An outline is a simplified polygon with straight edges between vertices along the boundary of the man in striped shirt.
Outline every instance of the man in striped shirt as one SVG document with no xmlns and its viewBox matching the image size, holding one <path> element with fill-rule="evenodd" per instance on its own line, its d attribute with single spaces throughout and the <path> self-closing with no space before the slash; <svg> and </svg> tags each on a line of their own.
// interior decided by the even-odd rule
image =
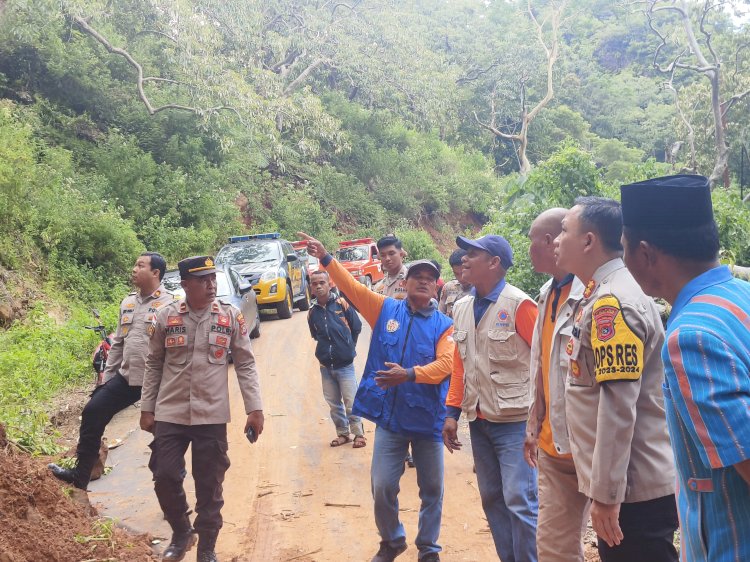
<svg viewBox="0 0 750 562">
<path fill-rule="evenodd" d="M 682 530 L 681 541 L 682 559 L 687 562 L 738 562 L 750 560 L 750 284 L 733 278 L 729 270 L 718 263 L 719 235 L 713 216 L 709 183 L 705 177 L 677 175 L 622 186 L 625 261 L 632 274 L 647 294 L 665 298 L 672 306 L 662 353 L 666 374 L 664 387 L 665 405 L 678 473 L 678 505 Z"/>
</svg>

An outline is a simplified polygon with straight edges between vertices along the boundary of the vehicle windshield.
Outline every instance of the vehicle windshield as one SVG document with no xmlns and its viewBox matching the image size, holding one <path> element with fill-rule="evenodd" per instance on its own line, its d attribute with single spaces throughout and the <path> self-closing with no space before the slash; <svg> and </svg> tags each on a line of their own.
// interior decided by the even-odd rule
<svg viewBox="0 0 750 562">
<path fill-rule="evenodd" d="M 250 263 L 267 262 L 280 260 L 279 245 L 274 242 L 266 242 L 256 241 L 256 242 L 228 245 L 223 248 L 219 253 L 216 259 L 217 263 L 232 265 Z"/>
<path fill-rule="evenodd" d="M 178 271 L 166 273 L 162 281 L 165 288 L 171 293 L 180 295 L 184 295 L 184 290 L 180 283 L 182 281 Z M 225 272 L 217 270 L 216 272 L 217 290 L 216 296 L 219 297 L 231 296 L 232 292 L 230 288 L 229 281 Z"/>
<path fill-rule="evenodd" d="M 182 290 L 180 283 L 181 278 L 178 272 L 174 272 L 174 274 L 167 273 L 163 278 L 162 282 L 165 288 L 171 293 L 177 292 L 181 292 Z"/>
<path fill-rule="evenodd" d="M 369 255 L 369 246 L 356 246 L 341 248 L 336 252 L 336 258 L 341 262 L 349 262 L 354 261 L 367 260 Z"/>
<path fill-rule="evenodd" d="M 231 292 L 228 279 L 226 274 L 222 271 L 217 271 L 216 274 L 217 287 L 216 296 L 221 297 L 231 296 Z"/>
</svg>

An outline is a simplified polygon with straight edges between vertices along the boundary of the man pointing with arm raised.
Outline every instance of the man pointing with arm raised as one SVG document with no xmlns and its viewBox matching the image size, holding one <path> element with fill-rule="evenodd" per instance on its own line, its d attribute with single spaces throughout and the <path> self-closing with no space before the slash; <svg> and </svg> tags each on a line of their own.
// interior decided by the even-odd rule
<svg viewBox="0 0 750 562">
<path fill-rule="evenodd" d="M 405 531 L 399 519 L 398 495 L 400 478 L 404 470 L 404 458 L 411 443 L 416 469 L 421 501 L 418 533 L 415 541 L 421 562 L 438 562 L 441 548 L 437 543 L 440 529 L 443 492 L 443 470 L 442 429 L 445 417 L 445 403 L 454 347 L 452 339 L 452 321 L 438 310 L 433 302 L 439 271 L 428 259 L 412 262 L 405 277 L 406 300 L 398 300 L 374 293 L 359 283 L 330 255 L 319 241 L 303 233 L 298 235 L 307 241 L 307 252 L 318 259 L 340 289 L 358 309 L 373 330 L 367 361 L 352 412 L 376 423 L 371 475 L 376 525 L 381 536 L 380 548 L 371 562 L 390 562 L 407 549 Z"/>
</svg>

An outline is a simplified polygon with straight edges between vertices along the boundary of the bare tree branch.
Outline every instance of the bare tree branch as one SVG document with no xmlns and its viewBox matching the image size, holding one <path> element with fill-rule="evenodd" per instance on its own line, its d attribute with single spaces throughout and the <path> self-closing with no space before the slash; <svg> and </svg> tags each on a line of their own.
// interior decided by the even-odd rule
<svg viewBox="0 0 750 562">
<path fill-rule="evenodd" d="M 487 130 L 491 132 L 495 136 L 507 140 L 520 140 L 520 136 L 517 134 L 511 134 L 505 133 L 498 129 L 494 124 L 490 124 L 482 122 L 477 115 L 476 111 L 472 111 L 473 115 L 478 125 Z"/>
<path fill-rule="evenodd" d="M 135 37 L 142 35 L 151 34 L 160 36 L 165 38 L 169 40 L 174 43 L 177 43 L 177 39 L 174 37 L 162 31 L 156 30 L 146 29 L 148 30 L 143 30 L 136 33 Z"/>
<path fill-rule="evenodd" d="M 712 35 L 705 27 L 705 19 L 709 12 L 716 7 L 724 3 L 720 2 L 712 6 L 710 0 L 705 0 L 700 20 L 699 26 L 700 32 L 704 35 L 706 44 L 713 59 L 714 64 L 718 65 L 722 64 L 711 43 Z"/>
<path fill-rule="evenodd" d="M 723 105 L 722 118 L 726 117 L 727 114 L 733 105 L 742 100 L 750 94 L 750 88 L 741 93 L 733 95 L 729 100 L 725 101 L 722 105 Z"/>
<path fill-rule="evenodd" d="M 745 43 L 740 45 L 735 52 L 735 69 L 732 75 L 733 80 L 736 77 L 740 70 L 740 55 L 741 51 L 749 47 L 750 43 Z"/>
<path fill-rule="evenodd" d="M 705 0 L 699 24 L 699 29 L 706 39 L 706 45 L 715 63 L 710 63 L 706 58 L 696 36 L 690 18 L 686 0 L 673 0 L 667 5 L 657 6 L 660 0 L 648 0 L 649 7 L 646 13 L 648 20 L 649 26 L 660 39 L 661 43 L 656 49 L 653 66 L 662 72 L 673 74 L 675 68 L 685 69 L 701 73 L 708 79 L 711 87 L 711 107 L 713 119 L 716 156 L 714 166 L 709 178 L 713 188 L 721 178 L 725 176 L 728 162 L 729 149 L 726 138 L 726 124 L 724 116 L 729 107 L 721 103 L 720 95 L 721 81 L 721 62 L 711 44 L 711 36 L 704 25 L 708 13 L 722 3 L 712 4 L 710 0 Z M 659 65 L 657 57 L 666 44 L 665 36 L 658 31 L 652 20 L 653 14 L 662 11 L 669 11 L 677 13 L 686 38 L 687 48 L 666 67 Z M 688 52 L 698 61 L 697 65 L 684 63 L 679 59 Z"/>
<path fill-rule="evenodd" d="M 322 65 L 327 64 L 327 60 L 323 58 L 317 58 L 294 79 L 283 91 L 283 95 L 287 96 L 294 92 L 307 78 L 315 69 Z"/>
<path fill-rule="evenodd" d="M 499 61 L 495 61 L 485 68 L 471 71 L 467 76 L 461 77 L 456 80 L 456 85 L 462 85 L 468 82 L 476 80 L 493 69 L 499 65 Z"/>
<path fill-rule="evenodd" d="M 170 109 L 189 112 L 200 115 L 204 115 L 214 113 L 223 110 L 233 111 L 241 119 L 239 112 L 235 109 L 231 107 L 223 105 L 209 108 L 203 108 L 195 107 L 174 103 L 165 104 L 157 107 L 153 106 L 144 89 L 144 83 L 148 81 L 157 81 L 177 84 L 181 84 L 177 81 L 155 77 L 144 77 L 142 65 L 126 50 L 112 45 L 102 34 L 88 24 L 86 20 L 79 16 L 72 16 L 73 21 L 85 32 L 106 48 L 108 52 L 122 57 L 135 69 L 137 74 L 136 83 L 138 95 L 150 115 L 154 115 L 162 111 Z"/>
<path fill-rule="evenodd" d="M 554 82 L 553 70 L 559 55 L 559 31 L 568 0 L 563 0 L 558 3 L 553 2 L 549 13 L 540 21 L 534 13 L 531 4 L 531 0 L 527 0 L 526 12 L 535 29 L 537 40 L 545 54 L 546 62 L 546 91 L 544 96 L 529 112 L 527 107 L 526 82 L 530 79 L 523 68 L 518 81 L 521 105 L 520 126 L 520 131 L 511 134 L 501 131 L 495 124 L 496 114 L 494 102 L 495 98 L 495 92 L 490 96 L 491 114 L 491 123 L 483 123 L 474 111 L 474 118 L 481 127 L 491 132 L 498 138 L 513 142 L 514 147 L 519 164 L 519 170 L 522 175 L 528 174 L 531 169 L 531 164 L 527 155 L 529 126 L 542 110 L 547 106 L 554 96 Z M 545 29 L 549 23 L 551 30 L 548 44 L 545 38 Z M 516 148 L 515 141 L 519 143 Z"/>
</svg>

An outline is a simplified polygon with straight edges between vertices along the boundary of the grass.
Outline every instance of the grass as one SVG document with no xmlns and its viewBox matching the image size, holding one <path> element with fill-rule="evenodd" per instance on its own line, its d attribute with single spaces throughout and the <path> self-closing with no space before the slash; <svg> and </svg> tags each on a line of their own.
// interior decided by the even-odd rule
<svg viewBox="0 0 750 562">
<path fill-rule="evenodd" d="M 86 536 L 78 534 L 73 539 L 80 544 L 105 543 L 114 554 L 116 544 L 114 532 L 115 524 L 115 520 L 109 517 L 105 517 L 94 521 L 93 526 L 94 534 Z"/>
<path fill-rule="evenodd" d="M 62 322 L 58 322 L 48 314 L 43 304 L 38 302 L 22 322 L 18 322 L 8 330 L 0 333 L 0 422 L 6 425 L 9 437 L 22 448 L 31 453 L 50 455 L 60 452 L 55 442 L 56 435 L 49 427 L 49 420 L 46 409 L 49 402 L 56 394 L 69 387 L 93 379 L 91 355 L 98 342 L 98 335 L 83 327 L 95 322 L 88 309 L 79 303 L 70 305 Z M 117 309 L 115 305 L 107 308 L 103 315 L 105 325 L 114 327 Z"/>
</svg>

